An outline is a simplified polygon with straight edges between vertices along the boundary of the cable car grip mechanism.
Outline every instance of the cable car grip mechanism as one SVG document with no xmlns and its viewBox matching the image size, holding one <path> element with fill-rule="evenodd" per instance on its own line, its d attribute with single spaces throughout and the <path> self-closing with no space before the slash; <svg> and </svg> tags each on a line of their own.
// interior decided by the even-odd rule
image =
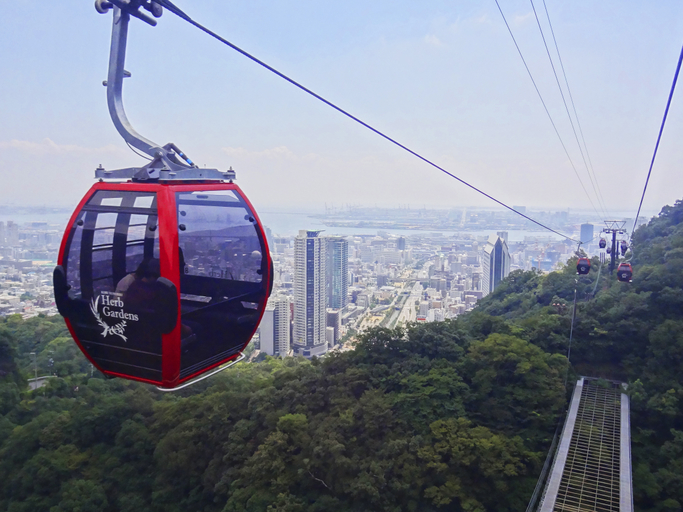
<svg viewBox="0 0 683 512">
<path fill-rule="evenodd" d="M 102 15 L 113 9 L 113 18 L 109 65 L 107 80 L 103 83 L 107 88 L 107 100 L 110 116 L 118 132 L 129 145 L 150 156 L 152 160 L 144 167 L 113 170 L 106 170 L 100 166 L 95 172 L 95 177 L 99 179 L 146 181 L 153 180 L 172 181 L 177 180 L 230 181 L 235 179 L 235 172 L 231 169 L 227 171 L 212 169 L 200 168 L 173 143 L 160 146 L 139 134 L 132 126 L 128 120 L 124 109 L 122 97 L 123 79 L 132 75 L 124 69 L 128 27 L 131 15 L 152 26 L 156 26 L 157 21 L 140 11 L 141 7 L 150 12 L 155 18 L 159 18 L 163 11 L 161 5 L 153 0 L 95 0 L 95 8 Z"/>
</svg>

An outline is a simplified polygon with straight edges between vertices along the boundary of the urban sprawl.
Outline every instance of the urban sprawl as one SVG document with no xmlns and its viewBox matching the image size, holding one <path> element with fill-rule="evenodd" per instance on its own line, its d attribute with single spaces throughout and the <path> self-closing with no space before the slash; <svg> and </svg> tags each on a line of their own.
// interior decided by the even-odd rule
<svg viewBox="0 0 683 512">
<path fill-rule="evenodd" d="M 363 220 L 328 212 L 322 216 L 329 231 L 300 230 L 297 236 L 281 236 L 265 227 L 274 264 L 274 287 L 259 328 L 253 339 L 255 350 L 252 357 L 262 354 L 277 356 L 321 356 L 331 350 L 344 350 L 350 348 L 356 335 L 368 328 L 378 326 L 391 328 L 409 322 L 438 322 L 455 317 L 474 308 L 478 300 L 490 293 L 512 271 L 519 269 L 547 272 L 566 262 L 578 249 L 574 242 L 541 233 L 518 235 L 529 225 L 516 225 L 505 221 L 511 213 L 486 212 L 439 215 L 436 210 L 412 210 L 411 217 L 420 216 L 429 227 L 402 235 L 392 233 L 392 227 L 371 234 L 336 236 L 327 234 L 343 223 L 348 228 L 391 224 L 391 219 L 367 216 Z M 0 316 L 19 314 L 24 318 L 57 314 L 52 290 L 52 272 L 56 263 L 63 226 L 40 222 L 22 222 L 0 221 Z M 601 226 L 580 221 L 572 226 L 566 212 L 547 214 L 552 219 L 558 219 L 585 243 L 581 248 L 589 254 L 596 254 Z M 426 231 L 441 217 L 448 219 L 448 230 L 460 227 L 463 231 L 437 232 Z M 405 210 L 394 215 L 406 233 Z M 491 229 L 495 221 L 503 230 Z"/>
</svg>

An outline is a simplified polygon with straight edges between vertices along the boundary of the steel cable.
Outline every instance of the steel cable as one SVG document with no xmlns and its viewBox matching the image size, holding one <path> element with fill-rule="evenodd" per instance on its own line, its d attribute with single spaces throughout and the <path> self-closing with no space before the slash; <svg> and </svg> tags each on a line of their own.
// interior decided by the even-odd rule
<svg viewBox="0 0 683 512">
<path fill-rule="evenodd" d="M 578 114 L 568 81 L 567 76 L 562 59 L 552 23 L 550 18 L 548 9 L 545 0 L 543 0 L 544 8 L 557 54 L 570 101 L 581 137 L 590 169 L 593 175 L 599 196 L 599 200 L 605 205 L 606 203 L 600 189 L 598 180 L 590 156 Z"/>
<path fill-rule="evenodd" d="M 546 230 L 554 233 L 568 240 L 576 242 L 576 240 L 516 210 L 510 206 L 448 171 L 420 154 L 397 141 L 328 100 L 254 56 L 192 19 L 169 0 L 154 0 L 164 7 L 197 28 L 214 38 L 298 88 L 334 109 L 373 132 L 433 167 L 494 202 Z"/>
<path fill-rule="evenodd" d="M 608 217 L 605 207 L 595 183 L 582 148 L 575 126 L 566 101 L 565 96 L 558 77 L 555 66 L 548 47 L 547 43 L 533 0 L 530 0 L 532 8 L 539 30 L 551 67 L 556 83 L 558 87 L 565 110 L 569 119 L 572 130 L 591 184 L 595 194 L 596 198 L 605 218 Z"/>
<path fill-rule="evenodd" d="M 602 217 L 601 216 L 586 189 L 580 177 L 572 159 L 549 111 L 524 57 L 505 16 L 499 4 L 498 0 L 494 0 L 518 52 L 540 100 L 555 132 L 566 155 L 575 174 L 585 194 L 598 217 Z"/>
<path fill-rule="evenodd" d="M 638 208 L 630 238 L 631 241 L 634 235 L 638 222 L 638 218 L 640 213 L 647 188 L 659 146 L 673 96 L 677 82 L 683 59 L 683 47 L 682 49 L 678 61 L 676 70 L 671 88 L 660 128 L 652 158 Z"/>
</svg>

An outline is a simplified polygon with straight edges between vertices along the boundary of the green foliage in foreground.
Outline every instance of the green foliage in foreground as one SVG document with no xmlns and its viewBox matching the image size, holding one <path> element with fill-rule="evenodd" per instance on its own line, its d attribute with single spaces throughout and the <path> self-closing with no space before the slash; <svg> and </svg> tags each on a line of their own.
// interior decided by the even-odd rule
<svg viewBox="0 0 683 512">
<path fill-rule="evenodd" d="M 52 380 L 48 386 L 12 401 L 1 421 L 0 461 L 0 509 L 15 512 L 40 510 L 123 511 L 155 510 L 260 511 L 427 511 L 431 510 L 510 511 L 524 510 L 566 397 L 562 382 L 566 360 L 560 355 L 551 355 L 515 336 L 497 333 L 478 341 L 462 331 L 456 321 L 397 330 L 376 329 L 363 337 L 356 350 L 311 362 L 301 359 L 272 359 L 256 364 L 242 364 L 185 395 L 159 393 L 152 387 L 125 381 L 75 376 Z"/>
<path fill-rule="evenodd" d="M 492 294 L 479 303 L 476 311 L 465 320 L 465 326 L 471 334 L 480 337 L 492 332 L 513 333 L 548 352 L 566 354 L 575 280 L 577 284 L 578 306 L 570 361 L 580 374 L 621 380 L 630 383 L 634 496 L 638 510 L 651 512 L 683 509 L 683 202 L 679 201 L 673 206 L 664 208 L 658 217 L 636 231 L 630 256 L 634 269 L 633 283 L 619 283 L 604 267 L 597 283 L 599 261 L 594 258 L 590 275 L 578 277 L 575 273 L 576 260 L 570 261 L 564 269 L 544 276 L 537 273 L 516 271 Z M 595 298 L 590 296 L 596 288 Z"/>
</svg>

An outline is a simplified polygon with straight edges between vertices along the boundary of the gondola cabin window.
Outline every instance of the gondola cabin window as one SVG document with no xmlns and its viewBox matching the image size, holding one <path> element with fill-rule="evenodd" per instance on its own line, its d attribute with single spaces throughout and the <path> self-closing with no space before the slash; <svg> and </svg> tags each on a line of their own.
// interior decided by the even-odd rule
<svg viewBox="0 0 683 512">
<path fill-rule="evenodd" d="M 73 222 L 65 250 L 67 256 L 63 264 L 67 285 L 71 287 L 68 292 L 71 325 L 83 348 L 99 367 L 114 374 L 123 374 L 153 381 L 161 381 L 162 335 L 173 327 L 174 296 L 160 283 L 158 221 L 156 194 L 152 192 L 97 190 L 86 202 Z"/>
<path fill-rule="evenodd" d="M 250 207 L 239 194 L 232 190 L 212 190 L 208 191 L 177 192 L 176 197 L 179 249 L 181 315 L 181 379 L 194 373 L 197 369 L 240 352 L 251 337 L 260 319 L 260 307 L 265 298 L 262 282 L 264 277 L 265 265 L 262 236 Z"/>
</svg>

